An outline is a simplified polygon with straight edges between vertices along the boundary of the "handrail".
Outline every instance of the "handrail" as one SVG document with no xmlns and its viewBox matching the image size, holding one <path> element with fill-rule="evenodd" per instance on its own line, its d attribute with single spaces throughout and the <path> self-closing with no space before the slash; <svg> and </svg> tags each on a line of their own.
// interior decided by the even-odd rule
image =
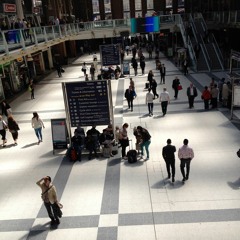
<svg viewBox="0 0 240 240">
<path fill-rule="evenodd" d="M 222 70 L 224 70 L 224 68 L 221 60 L 220 59 L 219 54 L 217 52 L 216 45 L 213 43 L 212 43 L 214 50 L 215 51 L 219 62 Z"/>
<path fill-rule="evenodd" d="M 200 44 L 200 45 L 202 49 L 202 51 L 204 55 L 206 61 L 209 71 L 211 70 L 210 63 L 211 65 L 211 59 L 210 58 L 204 42 L 201 35 L 200 34 L 201 41 L 202 39 L 202 44 Z"/>
<path fill-rule="evenodd" d="M 214 45 L 216 46 L 219 57 L 221 61 L 222 63 L 224 59 L 223 58 L 222 52 L 220 50 L 215 37 L 214 34 L 211 33 L 211 37 L 213 40 Z"/>
</svg>

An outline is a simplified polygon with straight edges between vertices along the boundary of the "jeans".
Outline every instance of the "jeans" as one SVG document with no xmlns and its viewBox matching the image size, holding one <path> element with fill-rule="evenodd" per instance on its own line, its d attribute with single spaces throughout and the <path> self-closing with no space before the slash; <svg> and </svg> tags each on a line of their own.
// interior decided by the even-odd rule
<svg viewBox="0 0 240 240">
<path fill-rule="evenodd" d="M 180 167 L 183 178 L 187 178 L 189 177 L 190 169 L 190 164 L 191 160 L 190 158 L 188 159 L 181 159 L 181 162 Z M 186 165 L 187 174 L 186 172 L 186 176 L 185 174 L 185 170 L 184 169 Z"/>
<path fill-rule="evenodd" d="M 149 114 L 153 114 L 153 103 L 148 103 L 148 106 Z"/>
<path fill-rule="evenodd" d="M 168 101 L 164 101 L 162 102 L 161 103 L 162 111 L 163 115 L 165 115 L 167 111 Z"/>
<path fill-rule="evenodd" d="M 42 127 L 34 129 L 35 131 L 35 133 L 39 141 L 42 141 Z"/>
<path fill-rule="evenodd" d="M 149 146 L 151 142 L 150 140 L 146 141 L 141 144 L 141 154 L 144 155 L 144 147 L 147 155 L 147 158 L 149 158 Z"/>
<path fill-rule="evenodd" d="M 49 218 L 54 221 L 54 220 L 58 220 L 59 219 L 57 215 L 56 205 L 55 207 L 55 205 L 50 203 L 51 202 L 44 202 L 44 204 L 48 213 Z"/>
</svg>

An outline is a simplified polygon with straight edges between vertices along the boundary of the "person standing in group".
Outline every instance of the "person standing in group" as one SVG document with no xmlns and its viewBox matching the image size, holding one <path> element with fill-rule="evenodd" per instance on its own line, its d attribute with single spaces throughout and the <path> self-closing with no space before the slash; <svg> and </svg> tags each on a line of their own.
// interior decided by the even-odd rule
<svg viewBox="0 0 240 240">
<path fill-rule="evenodd" d="M 194 102 L 195 96 L 196 98 L 198 94 L 197 91 L 196 87 L 192 84 L 194 83 L 190 83 L 190 85 L 187 89 L 187 93 L 189 105 L 190 110 L 192 108 L 194 108 Z"/>
<path fill-rule="evenodd" d="M 169 139 L 167 140 L 167 144 L 162 150 L 162 155 L 165 161 L 168 174 L 168 179 L 170 179 L 171 177 L 171 173 L 172 171 L 172 182 L 175 182 L 175 157 L 176 147 L 173 145 L 171 145 L 171 139 Z M 171 166 L 171 170 L 170 172 L 170 168 Z"/>
<path fill-rule="evenodd" d="M 133 101 L 135 96 L 135 92 L 132 88 L 130 85 L 128 89 L 126 89 L 125 94 L 125 98 L 127 99 L 128 105 L 128 109 L 132 109 L 130 110 L 133 111 Z"/>
<path fill-rule="evenodd" d="M 32 128 L 34 128 L 35 133 L 38 139 L 38 145 L 43 141 L 42 138 L 43 140 L 42 135 L 42 128 L 46 128 L 45 127 L 42 120 L 40 119 L 38 114 L 37 112 L 33 112 L 32 123 Z"/>
<path fill-rule="evenodd" d="M 89 151 L 88 161 L 89 160 L 91 160 L 93 151 L 94 153 L 96 158 L 98 158 L 97 150 L 98 150 L 100 145 L 99 142 L 100 132 L 96 129 L 96 125 L 92 125 L 92 128 L 88 130 L 86 136 L 87 134 L 86 141 L 86 147 Z"/>
<path fill-rule="evenodd" d="M 178 153 L 178 157 L 180 160 L 181 161 L 180 166 L 181 172 L 183 177 L 182 182 L 184 182 L 189 179 L 190 167 L 191 160 L 194 158 L 194 154 L 193 149 L 188 146 L 188 139 L 184 139 L 183 143 L 184 145 L 180 148 L 179 149 Z M 185 171 L 184 169 L 186 165 L 186 169 L 187 171 L 185 176 Z"/>
<path fill-rule="evenodd" d="M 161 83 L 165 84 L 165 81 L 166 69 L 164 64 L 162 64 L 160 68 L 160 84 L 163 84 Z"/>
<path fill-rule="evenodd" d="M 145 130 L 147 129 L 140 127 L 142 126 L 138 126 L 137 128 L 139 135 L 140 133 L 141 139 L 140 145 L 141 149 L 141 154 L 143 158 L 144 154 L 144 147 L 146 152 L 147 157 L 146 157 L 145 161 L 149 160 L 150 155 L 149 154 L 149 146 L 151 143 L 151 136 L 148 131 L 149 130 Z"/>
<path fill-rule="evenodd" d="M 13 140 L 14 140 L 14 144 L 16 147 L 17 143 L 18 135 L 18 131 L 20 130 L 18 125 L 16 121 L 14 120 L 13 116 L 9 116 L 8 119 L 8 126 L 9 132 L 11 132 Z"/>
<path fill-rule="evenodd" d="M 218 90 L 217 84 L 214 84 L 211 90 L 211 94 L 212 98 L 211 97 L 212 101 L 212 109 L 217 108 L 217 103 L 218 105 L 217 101 L 219 93 L 219 88 Z"/>
<path fill-rule="evenodd" d="M 122 157 L 123 159 L 127 159 L 126 150 L 127 146 L 129 146 L 129 142 L 127 130 L 128 126 L 129 126 L 128 123 L 124 123 L 122 127 L 119 131 L 119 140 L 121 144 L 122 150 Z"/>
<path fill-rule="evenodd" d="M 60 219 L 59 221 L 58 213 L 56 205 L 58 202 L 56 188 L 52 183 L 51 181 L 51 177 L 49 176 L 45 176 L 47 177 L 44 177 L 35 183 L 41 188 L 42 192 L 41 196 L 43 201 L 49 217 L 51 220 L 51 225 L 58 224 L 60 224 Z"/>
<path fill-rule="evenodd" d="M 84 74 L 85 77 L 86 75 L 87 67 L 85 61 L 82 66 L 82 71 Z"/>
<path fill-rule="evenodd" d="M 0 116 L 0 135 L 2 136 L 2 140 L 3 142 L 2 147 L 6 147 L 5 143 L 6 144 L 7 143 L 6 134 L 6 130 L 8 127 L 5 121 L 3 119 L 1 114 Z"/>
<path fill-rule="evenodd" d="M 34 80 L 30 80 L 29 87 L 28 88 L 31 93 L 31 99 L 35 99 L 34 92 L 34 86 L 35 88 L 33 81 Z"/>
<path fill-rule="evenodd" d="M 146 95 L 146 103 L 148 106 L 149 116 L 153 116 L 153 106 L 154 106 L 153 104 L 154 96 L 151 92 L 151 87 L 150 89 L 149 87 L 148 92 Z"/>
<path fill-rule="evenodd" d="M 201 99 L 202 98 L 204 102 L 204 109 L 207 110 L 209 109 L 209 102 L 211 98 L 211 94 L 208 88 L 208 86 L 206 86 L 205 85 L 204 90 L 202 93 Z"/>
<path fill-rule="evenodd" d="M 175 93 L 174 98 L 177 99 L 178 98 L 178 94 L 180 82 L 177 76 L 176 76 L 172 83 L 172 88 L 173 88 Z"/>
<path fill-rule="evenodd" d="M 159 96 L 156 91 L 157 91 L 157 83 L 155 79 L 152 79 L 152 83 L 151 86 L 154 97 L 155 100 L 155 95 L 157 99 Z"/>
<path fill-rule="evenodd" d="M 10 105 L 8 104 L 6 100 L 3 100 L 1 104 L 2 112 L 2 116 L 3 114 L 7 117 L 12 114 L 12 110 Z"/>
<path fill-rule="evenodd" d="M 170 97 L 168 91 L 167 93 L 167 88 L 163 88 L 163 91 L 160 95 L 159 101 L 161 104 L 163 116 L 165 116 L 167 112 L 167 107 L 170 102 Z"/>
</svg>

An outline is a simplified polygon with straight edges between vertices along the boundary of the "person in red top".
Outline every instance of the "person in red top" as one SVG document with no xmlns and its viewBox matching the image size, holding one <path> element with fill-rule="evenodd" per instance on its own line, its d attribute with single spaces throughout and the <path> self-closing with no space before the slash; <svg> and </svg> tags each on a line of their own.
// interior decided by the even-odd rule
<svg viewBox="0 0 240 240">
<path fill-rule="evenodd" d="M 203 93 L 202 91 L 202 96 L 201 97 L 204 101 L 204 106 L 205 110 L 208 110 L 209 108 L 209 101 L 211 98 L 211 94 L 207 86 L 205 86 Z"/>
</svg>

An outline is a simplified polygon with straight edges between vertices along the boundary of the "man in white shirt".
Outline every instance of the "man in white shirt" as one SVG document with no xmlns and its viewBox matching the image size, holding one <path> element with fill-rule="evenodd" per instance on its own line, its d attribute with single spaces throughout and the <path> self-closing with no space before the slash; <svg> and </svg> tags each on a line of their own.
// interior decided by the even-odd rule
<svg viewBox="0 0 240 240">
<path fill-rule="evenodd" d="M 154 96 L 151 92 L 151 87 L 150 89 L 149 87 L 148 92 L 146 95 L 146 104 L 148 105 L 149 115 L 150 117 L 153 116 L 153 102 Z"/>
<path fill-rule="evenodd" d="M 191 161 L 194 157 L 194 154 L 193 149 L 188 146 L 188 139 L 184 139 L 183 143 L 185 144 L 180 148 L 179 147 L 178 156 L 181 162 L 180 167 L 183 178 L 182 182 L 185 182 L 185 180 L 188 180 L 190 171 L 190 165 Z M 184 169 L 186 165 L 187 172 L 185 176 L 185 171 Z"/>
<path fill-rule="evenodd" d="M 165 116 L 167 112 L 167 107 L 170 102 L 170 98 L 169 93 L 168 93 L 166 88 L 163 88 L 163 91 L 160 95 L 159 102 L 160 100 L 161 104 L 163 116 Z"/>
</svg>

